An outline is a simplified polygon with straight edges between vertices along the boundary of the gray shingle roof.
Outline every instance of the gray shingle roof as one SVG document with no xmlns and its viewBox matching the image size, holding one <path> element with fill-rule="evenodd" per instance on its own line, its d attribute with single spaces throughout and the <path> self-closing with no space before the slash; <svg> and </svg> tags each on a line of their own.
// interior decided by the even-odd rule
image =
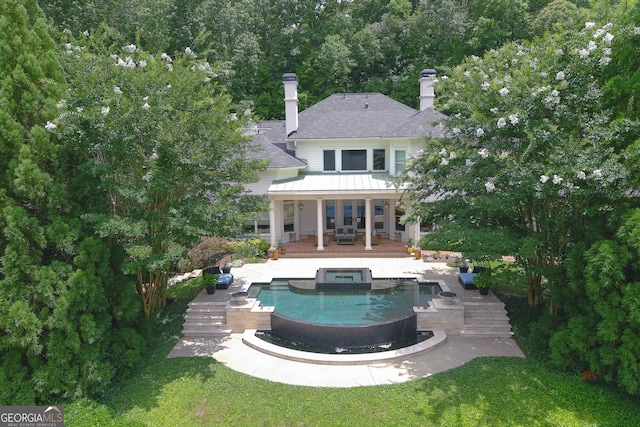
<svg viewBox="0 0 640 427">
<path fill-rule="evenodd" d="M 430 108 L 423 111 L 419 111 L 379 93 L 348 94 L 335 94 L 300 112 L 298 118 L 299 122 L 298 130 L 288 137 L 295 140 L 310 139 L 388 138 L 415 137 L 431 136 L 435 137 L 444 136 L 444 129 L 439 123 L 446 120 L 446 116 Z M 305 163 L 294 157 L 293 153 L 286 149 L 285 121 L 265 121 L 258 124 L 258 131 L 254 138 L 257 149 L 250 157 L 269 160 L 269 168 L 305 167 Z"/>
<path fill-rule="evenodd" d="M 445 136 L 445 130 L 442 124 L 447 118 L 445 115 L 431 108 L 429 108 L 422 111 L 418 112 L 408 120 L 400 124 L 385 136 L 390 137 L 418 137 L 422 136 L 429 137 L 441 137 Z"/>
<path fill-rule="evenodd" d="M 298 131 L 291 135 L 290 138 L 297 139 L 331 139 L 354 138 L 385 137 L 400 125 L 411 119 L 418 111 L 379 93 L 357 94 L 347 94 L 332 95 L 300 113 Z"/>
<path fill-rule="evenodd" d="M 264 121 L 257 124 L 257 132 L 254 136 L 254 142 L 255 150 L 248 155 L 252 159 L 257 159 L 269 161 L 268 168 L 297 168 L 306 166 L 305 162 L 298 159 L 290 152 L 286 149 L 284 121 Z"/>
</svg>

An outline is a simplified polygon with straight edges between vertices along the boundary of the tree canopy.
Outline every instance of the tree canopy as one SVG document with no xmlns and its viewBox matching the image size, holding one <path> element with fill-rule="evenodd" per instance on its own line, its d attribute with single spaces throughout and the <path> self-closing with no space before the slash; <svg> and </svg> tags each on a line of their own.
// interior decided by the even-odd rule
<svg viewBox="0 0 640 427">
<path fill-rule="evenodd" d="M 68 39 L 63 59 L 64 69 L 70 84 L 55 130 L 80 160 L 80 167 L 97 179 L 97 192 L 103 199 L 103 209 L 86 213 L 84 218 L 94 224 L 100 236 L 122 245 L 127 255 L 126 271 L 136 276 L 144 313 L 148 314 L 165 303 L 167 275 L 191 246 L 205 235 L 234 235 L 241 227 L 246 217 L 259 208 L 251 199 L 242 196 L 244 183 L 255 181 L 261 162 L 248 160 L 250 142 L 243 129 L 252 113 L 240 105 L 233 104 L 216 77 L 222 72 L 188 48 L 180 55 L 173 57 L 165 53 L 152 55 L 131 44 L 113 48 L 103 46 L 100 34 L 80 40 Z"/>
<path fill-rule="evenodd" d="M 41 11 L 35 1 L 1 0 L 0 6 L 0 140 L 2 189 L 0 195 L 0 348 L 0 401 L 4 404 L 33 404 L 56 398 L 74 398 L 100 393 L 118 371 L 122 373 L 134 365 L 142 348 L 141 336 L 132 327 L 139 312 L 127 281 L 120 272 L 121 254 L 94 237 L 80 218 L 81 212 L 92 204 L 83 198 L 83 184 L 75 170 L 77 165 L 62 141 L 52 133 L 66 84 L 58 59 L 58 48 L 50 36 Z"/>
<path fill-rule="evenodd" d="M 530 305 L 548 304 L 557 328 L 545 329 L 555 362 L 568 367 L 594 370 L 633 393 L 640 391 L 640 377 L 637 370 L 638 325 L 633 313 L 637 308 L 639 254 L 635 245 L 637 227 L 638 149 L 640 129 L 636 114 L 623 114 L 634 101 L 630 86 L 621 85 L 615 90 L 609 89 L 630 73 L 628 52 L 638 43 L 638 30 L 625 18 L 602 23 L 587 22 L 583 29 L 548 34 L 531 42 L 511 42 L 480 57 L 473 56 L 440 77 L 436 87 L 439 109 L 450 117 L 445 124 L 449 132 L 448 138 L 428 140 L 422 155 L 413 162 L 402 179 L 410 182 L 406 196 L 413 203 L 406 216 L 434 221 L 441 226 L 438 232 L 424 238 L 421 245 L 458 250 L 474 260 L 496 259 L 511 253 L 526 274 Z M 435 195 L 437 202 L 424 201 Z"/>
</svg>

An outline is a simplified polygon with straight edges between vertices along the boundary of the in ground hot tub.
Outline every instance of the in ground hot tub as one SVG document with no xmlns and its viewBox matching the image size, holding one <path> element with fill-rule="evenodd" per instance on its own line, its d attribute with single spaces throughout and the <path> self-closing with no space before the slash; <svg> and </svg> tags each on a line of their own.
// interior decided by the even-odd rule
<svg viewBox="0 0 640 427">
<path fill-rule="evenodd" d="M 371 272 L 369 268 L 319 268 L 316 274 L 315 280 L 316 290 L 371 290 L 372 282 Z"/>
</svg>

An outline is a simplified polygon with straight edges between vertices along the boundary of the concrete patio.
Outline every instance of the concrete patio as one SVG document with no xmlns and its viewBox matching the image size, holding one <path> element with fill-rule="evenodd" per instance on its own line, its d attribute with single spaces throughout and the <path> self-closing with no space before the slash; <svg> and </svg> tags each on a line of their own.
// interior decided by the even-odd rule
<svg viewBox="0 0 640 427">
<path fill-rule="evenodd" d="M 178 341 L 167 357 L 203 356 L 212 357 L 234 370 L 273 381 L 299 385 L 331 387 L 347 387 L 386 384 L 413 380 L 457 367 L 477 357 L 488 356 L 525 357 L 515 340 L 501 334 L 481 333 L 448 330 L 440 336 L 437 344 L 414 353 L 403 352 L 386 359 L 336 364 L 328 360 L 318 362 L 293 360 L 284 356 L 276 357 L 247 345 L 247 340 L 243 333 L 221 327 L 218 333 L 202 336 L 187 333 Z M 443 290 L 456 293 L 457 303 L 466 307 L 477 305 L 503 305 L 491 291 L 488 296 L 481 296 L 477 290 L 465 290 L 457 281 L 457 271 L 443 263 L 424 262 L 413 257 L 405 256 L 388 258 L 359 257 L 345 258 L 328 257 L 298 258 L 282 258 L 261 264 L 246 264 L 240 268 L 233 268 L 234 282 L 228 290 L 217 290 L 213 296 L 203 291 L 191 302 L 195 308 L 200 304 L 215 306 L 222 310 L 227 306 L 232 293 L 245 290 L 253 283 L 264 283 L 278 277 L 312 278 L 318 268 L 369 267 L 374 278 L 414 278 L 420 281 L 437 281 L 443 284 Z"/>
</svg>

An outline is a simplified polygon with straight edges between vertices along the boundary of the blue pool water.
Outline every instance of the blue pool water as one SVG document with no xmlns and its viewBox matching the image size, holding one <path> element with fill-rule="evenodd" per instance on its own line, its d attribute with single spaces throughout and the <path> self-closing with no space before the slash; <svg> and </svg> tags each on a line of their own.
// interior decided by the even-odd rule
<svg viewBox="0 0 640 427">
<path fill-rule="evenodd" d="M 249 290 L 250 297 L 256 298 L 265 306 L 274 306 L 276 312 L 288 317 L 306 322 L 330 325 L 364 325 L 396 319 L 413 314 L 413 306 L 425 306 L 441 289 L 437 283 L 419 283 L 414 280 L 399 280 L 393 281 L 395 286 L 387 289 L 362 291 L 352 290 L 343 290 L 321 291 L 313 289 L 302 289 L 289 285 L 289 280 L 281 279 L 274 279 L 270 284 L 252 284 Z M 300 279 L 295 282 L 305 282 Z"/>
</svg>

